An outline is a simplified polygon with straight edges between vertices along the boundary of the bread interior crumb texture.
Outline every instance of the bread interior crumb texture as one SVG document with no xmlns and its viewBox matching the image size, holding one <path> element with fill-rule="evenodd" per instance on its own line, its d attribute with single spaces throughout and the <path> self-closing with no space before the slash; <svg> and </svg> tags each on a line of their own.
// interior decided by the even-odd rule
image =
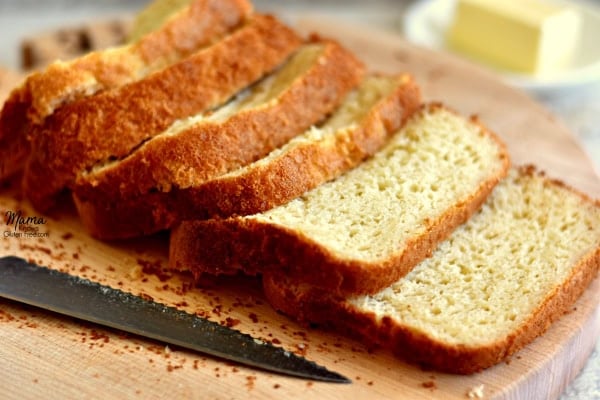
<svg viewBox="0 0 600 400">
<path fill-rule="evenodd" d="M 552 294 L 558 282 L 563 282 L 583 256 L 600 245 L 600 210 L 590 202 L 582 203 L 581 198 L 559 185 L 550 185 L 538 176 L 520 176 L 512 170 L 507 180 L 499 184 L 482 210 L 456 231 L 447 241 L 443 242 L 433 256 L 420 264 L 405 277 L 376 295 L 356 297 L 348 301 L 365 311 L 371 311 L 380 317 L 387 315 L 417 331 L 426 332 L 435 339 L 452 344 L 468 343 L 473 346 L 485 344 L 504 337 L 519 327 L 543 302 L 548 294 Z"/>
<path fill-rule="evenodd" d="M 466 199 L 480 183 L 489 178 L 489 170 L 501 170 L 500 149 L 493 137 L 483 133 L 480 127 L 443 108 L 436 108 L 415 114 L 400 133 L 371 159 L 335 180 L 310 191 L 286 204 L 263 213 L 247 217 L 273 224 L 277 224 L 295 231 L 331 250 L 337 257 L 369 261 L 384 259 L 406 244 L 407 240 L 425 232 L 428 227 L 428 219 L 438 218 L 454 205 L 458 199 Z"/>
</svg>

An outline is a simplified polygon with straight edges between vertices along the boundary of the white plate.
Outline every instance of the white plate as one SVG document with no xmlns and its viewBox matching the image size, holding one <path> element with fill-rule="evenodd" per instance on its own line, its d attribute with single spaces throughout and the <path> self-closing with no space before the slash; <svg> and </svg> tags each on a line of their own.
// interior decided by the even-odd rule
<svg viewBox="0 0 600 400">
<path fill-rule="evenodd" d="M 570 66 L 563 70 L 547 76 L 520 75 L 501 70 L 496 70 L 509 83 L 529 91 L 541 94 L 572 88 L 587 84 L 600 82 L 600 11 L 590 4 L 571 1 L 570 5 L 579 8 L 583 24 L 581 38 Z M 406 12 L 403 23 L 404 34 L 408 40 L 416 44 L 438 50 L 448 50 L 445 46 L 445 34 L 453 16 L 455 1 L 443 0 L 421 0 L 412 5 Z"/>
</svg>

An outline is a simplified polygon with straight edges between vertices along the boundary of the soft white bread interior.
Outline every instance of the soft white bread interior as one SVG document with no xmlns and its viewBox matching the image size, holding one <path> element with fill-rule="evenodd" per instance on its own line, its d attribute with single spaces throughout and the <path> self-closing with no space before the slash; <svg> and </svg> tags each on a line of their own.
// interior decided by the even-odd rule
<svg viewBox="0 0 600 400">
<path fill-rule="evenodd" d="M 463 222 L 480 206 L 496 183 L 505 176 L 509 163 L 504 145 L 493 134 L 477 123 L 467 120 L 439 105 L 430 105 L 415 113 L 405 126 L 373 157 L 335 180 L 322 185 L 283 205 L 259 214 L 222 220 L 186 221 L 172 231 L 170 261 L 174 268 L 192 270 L 196 275 L 230 273 L 241 270 L 251 274 L 272 270 L 284 270 L 296 279 L 342 293 L 372 293 L 394 282 L 430 253 L 456 226 Z"/>
<path fill-rule="evenodd" d="M 374 295 L 337 298 L 282 275 L 266 274 L 264 280 L 266 295 L 275 307 L 301 320 L 328 324 L 338 329 L 390 348 L 408 359 L 449 372 L 470 373 L 496 364 L 528 343 L 547 329 L 551 323 L 567 311 L 596 275 L 600 266 L 600 203 L 589 199 L 558 182 L 551 180 L 529 168 L 512 170 L 508 178 L 499 184 L 481 210 L 443 242 L 430 258 L 426 259 L 405 276 Z"/>
</svg>

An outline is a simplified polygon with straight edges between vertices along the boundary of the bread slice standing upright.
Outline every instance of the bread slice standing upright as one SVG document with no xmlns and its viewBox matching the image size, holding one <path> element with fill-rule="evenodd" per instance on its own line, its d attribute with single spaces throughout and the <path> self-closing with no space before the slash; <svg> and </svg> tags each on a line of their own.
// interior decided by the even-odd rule
<svg viewBox="0 0 600 400">
<path fill-rule="evenodd" d="M 289 28 L 271 16 L 257 15 L 242 27 L 223 39 L 166 68 L 156 72 L 139 81 L 72 102 L 62 107 L 46 119 L 43 125 L 35 128 L 31 144 L 31 155 L 27 162 L 24 178 L 24 192 L 37 210 L 44 211 L 52 207 L 57 196 L 63 189 L 70 188 L 79 174 L 99 163 L 125 157 L 143 142 L 160 133 L 177 120 L 212 109 L 224 103 L 240 91 L 261 78 L 279 66 L 302 44 L 302 40 Z"/>
<path fill-rule="evenodd" d="M 40 124 L 58 108 L 77 99 L 139 80 L 184 58 L 196 51 L 211 44 L 243 24 L 252 13 L 252 4 L 246 0 L 193 0 L 165 21 L 155 30 L 149 32 L 130 44 L 92 52 L 82 57 L 68 61 L 57 61 L 49 65 L 45 70 L 33 73 L 19 86 L 12 91 L 0 114 L 0 181 L 22 169 L 30 151 L 27 137 L 32 134 L 31 126 Z"/>
<path fill-rule="evenodd" d="M 414 114 L 404 127 L 375 156 L 333 181 L 322 185 L 283 205 L 259 214 L 220 220 L 185 221 L 171 232 L 170 264 L 174 269 L 189 270 L 198 277 L 204 274 L 234 274 L 240 271 L 251 274 L 279 271 L 300 282 L 305 282 L 335 293 L 346 294 L 373 293 L 393 283 L 431 253 L 437 245 L 478 208 L 496 184 L 507 173 L 509 162 L 505 147 L 496 137 L 477 122 L 467 120 L 439 105 L 429 105 Z"/>
<path fill-rule="evenodd" d="M 302 321 L 325 324 L 339 333 L 349 334 L 369 343 L 387 347 L 408 360 L 451 373 L 472 373 L 496 364 L 522 348 L 548 329 L 552 322 L 568 311 L 598 273 L 600 266 L 600 202 L 592 200 L 557 181 L 553 181 L 531 167 L 511 171 L 508 178 L 498 185 L 480 211 L 454 232 L 432 255 L 417 266 L 407 275 L 375 294 L 364 296 L 337 297 L 278 273 L 266 273 L 263 278 L 266 297 L 274 307 Z"/>
<path fill-rule="evenodd" d="M 164 179 L 160 189 L 131 196 L 132 188 L 137 190 L 144 185 L 107 184 L 109 175 L 98 172 L 85 177 L 85 184 L 75 186 L 74 196 L 78 210 L 86 228 L 95 236 L 103 239 L 132 236 L 170 227 L 182 220 L 257 213 L 284 203 L 324 182 L 334 178 L 377 151 L 420 105 L 419 88 L 409 75 L 394 76 L 368 76 L 359 86 L 344 97 L 339 89 L 341 104 L 328 119 L 291 140 L 268 155 L 253 162 L 234 168 L 226 167 L 227 173 L 213 173 L 205 167 L 199 167 L 199 171 L 185 180 L 174 174 Z M 184 131 L 178 135 L 181 143 L 189 149 L 156 151 L 165 146 L 176 149 L 177 145 L 169 144 L 178 137 L 167 137 L 162 146 L 138 149 L 129 180 L 156 182 L 145 177 L 149 173 L 155 179 L 163 166 L 152 167 L 173 153 L 182 153 L 181 162 L 174 154 L 172 166 L 182 169 L 198 162 L 206 162 L 207 151 L 198 151 L 207 146 L 219 146 L 221 136 L 247 138 L 261 132 L 252 133 L 252 127 L 260 127 L 268 137 L 282 134 L 285 129 L 267 123 L 266 113 L 292 122 L 295 112 L 304 121 L 308 109 L 324 110 L 323 101 L 317 101 L 327 92 L 314 87 L 314 82 L 328 81 L 331 86 L 341 78 L 341 70 L 348 76 L 337 83 L 347 90 L 352 82 L 356 83 L 361 70 L 336 44 L 328 43 L 329 50 L 320 56 L 323 62 L 318 62 L 311 70 L 312 79 L 306 74 L 289 88 L 298 93 L 307 92 L 302 101 L 287 101 L 299 96 L 284 95 L 276 108 L 260 106 L 238 113 L 223 121 L 207 119 L 196 125 L 194 136 L 213 127 L 217 136 L 206 135 L 198 146 L 193 145 L 198 139 L 187 139 Z M 244 145 L 218 157 L 223 162 L 232 154 L 248 151 Z M 192 151 L 196 151 L 203 159 L 195 161 Z M 125 161 L 111 167 L 117 172 Z M 146 160 L 147 165 L 140 165 L 140 160 Z M 303 81 L 313 84 L 298 85 Z M 93 179 L 101 180 L 94 186 Z M 307 125 L 295 123 L 298 128 Z M 259 126 L 250 122 L 261 121 Z M 262 138 L 255 145 L 265 142 Z"/>
</svg>

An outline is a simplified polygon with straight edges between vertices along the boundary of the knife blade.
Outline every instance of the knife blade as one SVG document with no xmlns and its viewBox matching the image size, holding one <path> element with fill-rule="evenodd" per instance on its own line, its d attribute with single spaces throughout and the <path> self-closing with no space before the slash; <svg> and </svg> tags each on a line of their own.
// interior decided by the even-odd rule
<svg viewBox="0 0 600 400">
<path fill-rule="evenodd" d="M 34 264 L 18 257 L 10 256 L 0 258 L 0 296 L 5 298 L 84 320 L 164 342 L 272 372 L 319 381 L 337 383 L 352 383 L 349 379 L 281 348 L 254 338 L 249 335 L 206 319 L 99 283 Z"/>
</svg>

